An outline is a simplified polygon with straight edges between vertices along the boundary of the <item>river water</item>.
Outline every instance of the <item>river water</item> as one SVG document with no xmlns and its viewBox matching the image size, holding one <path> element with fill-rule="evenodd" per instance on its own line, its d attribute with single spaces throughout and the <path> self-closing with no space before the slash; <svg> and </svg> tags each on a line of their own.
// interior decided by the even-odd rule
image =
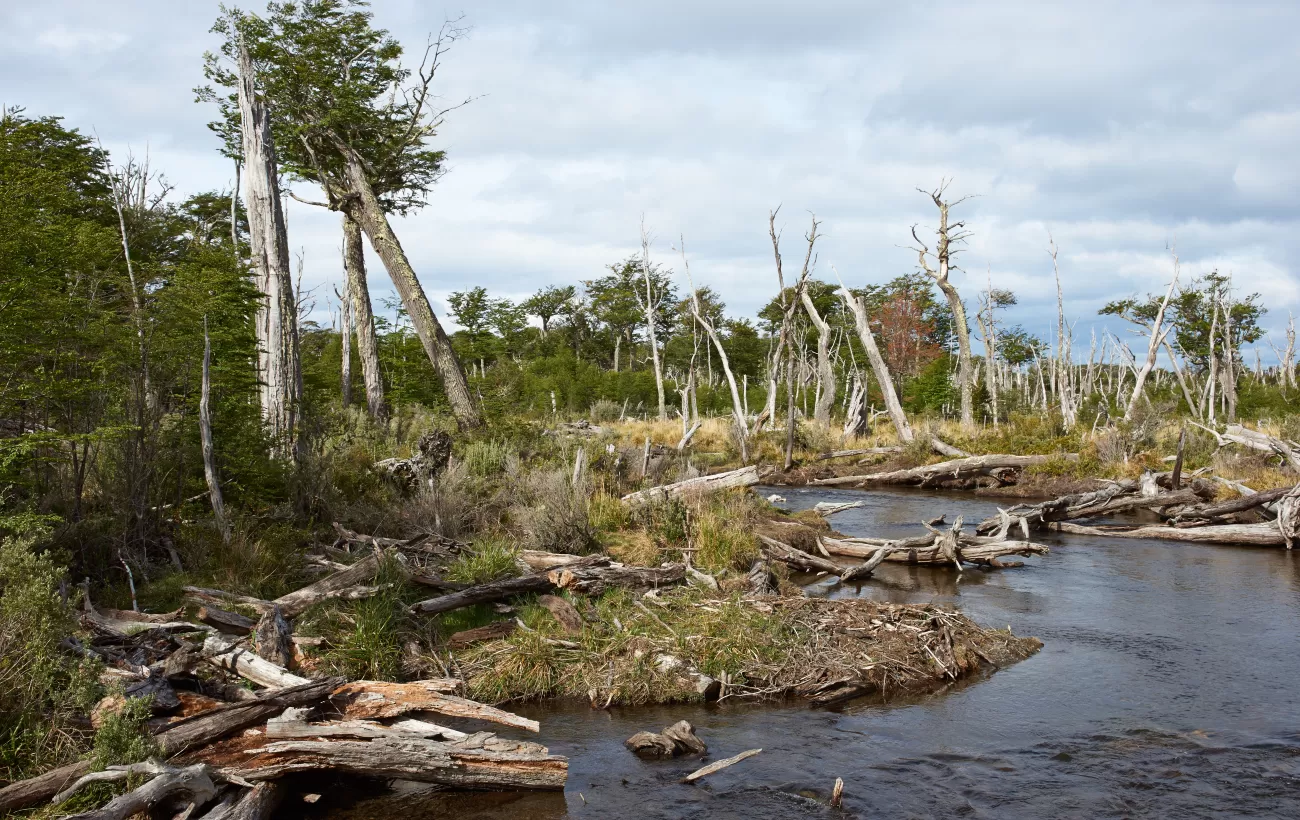
<svg viewBox="0 0 1300 820">
<path fill-rule="evenodd" d="M 330 817 L 477 818 L 765 818 L 853 816 L 1014 818 L 1169 817 L 1300 817 L 1300 557 L 1281 548 L 1245 548 L 1076 536 L 1042 536 L 1053 552 L 1018 569 L 965 572 L 886 564 L 861 588 L 814 583 L 808 593 L 957 606 L 980 622 L 1044 640 L 1042 652 L 991 676 L 909 701 L 853 703 L 833 711 L 787 706 L 662 707 L 597 711 L 578 705 L 518 709 L 542 721 L 541 743 L 570 759 L 569 787 L 563 794 L 451 795 L 423 790 L 360 802 Z M 761 488 L 785 496 L 788 509 L 805 509 L 820 501 L 868 500 L 868 506 L 834 515 L 835 528 L 852 535 L 915 535 L 918 521 L 943 513 L 974 522 L 996 511 L 992 501 L 971 496 L 915 491 L 862 492 L 816 488 Z M 700 760 L 642 761 L 624 749 L 621 741 L 640 729 L 657 730 L 683 717 L 694 724 L 714 760 L 759 746 L 765 751 L 692 787 L 678 783 Z M 835 813 L 823 804 L 836 777 L 845 779 L 844 811 Z"/>
</svg>

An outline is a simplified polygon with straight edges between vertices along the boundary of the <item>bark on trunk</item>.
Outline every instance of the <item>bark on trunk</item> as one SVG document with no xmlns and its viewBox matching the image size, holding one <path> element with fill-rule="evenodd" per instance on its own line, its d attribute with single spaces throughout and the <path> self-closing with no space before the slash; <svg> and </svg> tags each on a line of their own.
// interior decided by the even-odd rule
<svg viewBox="0 0 1300 820">
<path fill-rule="evenodd" d="M 355 152 L 345 147 L 343 151 L 347 184 L 352 194 L 343 204 L 344 212 L 355 220 L 370 239 L 372 246 L 384 264 L 399 294 L 428 357 L 442 379 L 444 391 L 460 426 L 465 429 L 480 427 L 483 422 L 480 411 L 473 399 L 464 371 L 442 326 L 435 315 L 419 280 L 387 218 L 371 186 L 361 159 Z"/>
<path fill-rule="evenodd" d="M 897 395 L 887 366 L 880 352 L 869 324 L 867 311 L 861 301 L 845 287 L 841 287 L 839 294 L 854 315 L 856 329 L 861 342 L 866 351 L 887 408 L 900 440 L 908 442 L 914 440 L 914 435 Z"/>
<path fill-rule="evenodd" d="M 835 403 L 837 385 L 829 351 L 831 328 L 818 312 L 810 296 L 805 289 L 801 294 L 801 299 L 806 312 L 817 331 L 817 357 L 818 389 L 814 412 L 814 420 L 825 427 L 830 425 L 831 411 Z"/>
<path fill-rule="evenodd" d="M 1064 454 L 1055 456 L 1033 455 L 1028 456 L 1006 455 L 985 455 L 947 461 L 936 464 L 909 469 L 854 476 L 847 476 L 811 481 L 807 484 L 830 486 L 848 484 L 896 484 L 919 483 L 929 480 L 947 480 L 965 478 L 976 475 L 992 475 L 996 470 L 1021 468 L 1044 463 L 1052 458 L 1063 458 L 1069 460 L 1078 460 L 1078 454 Z"/>
<path fill-rule="evenodd" d="M 751 486 L 758 483 L 759 478 L 757 466 L 750 466 L 740 469 L 681 481 L 628 494 L 622 498 L 623 503 L 632 506 L 636 506 L 691 494 L 706 494 L 727 489 Z"/>
<path fill-rule="evenodd" d="M 389 418 L 380 369 L 377 338 L 371 301 L 369 296 L 361 227 L 345 212 L 342 216 L 344 240 L 344 261 L 347 280 L 347 293 L 366 393 L 367 404 L 370 415 L 381 422 Z"/>
<path fill-rule="evenodd" d="M 277 167 L 268 108 L 257 96 L 255 70 L 246 47 L 241 43 L 239 50 L 239 74 L 238 101 L 240 107 L 246 208 L 249 225 L 251 260 L 257 287 L 261 294 L 256 321 L 262 416 L 274 443 L 274 451 L 280 458 L 294 457 L 296 416 L 301 395 L 301 382 L 296 303 L 291 275 L 286 226 L 281 202 Z"/>
<path fill-rule="evenodd" d="M 224 542 L 229 543 L 231 535 L 231 527 L 226 512 L 215 460 L 210 401 L 211 381 L 210 375 L 211 355 L 211 346 L 205 319 L 204 334 L 204 354 L 202 363 L 201 388 L 199 414 L 201 441 L 201 448 L 205 479 L 216 526 Z"/>
</svg>

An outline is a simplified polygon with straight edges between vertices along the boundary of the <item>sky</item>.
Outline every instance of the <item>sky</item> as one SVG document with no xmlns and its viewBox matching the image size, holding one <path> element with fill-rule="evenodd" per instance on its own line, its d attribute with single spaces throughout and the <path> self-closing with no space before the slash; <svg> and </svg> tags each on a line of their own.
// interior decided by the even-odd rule
<svg viewBox="0 0 1300 820">
<path fill-rule="evenodd" d="M 917 270 L 910 230 L 932 235 L 937 213 L 925 193 L 945 179 L 971 234 L 952 279 L 971 306 L 988 281 L 1019 296 L 1005 318 L 1045 337 L 1055 336 L 1056 299 L 1048 237 L 1056 241 L 1067 313 L 1083 348 L 1093 328 L 1127 334 L 1121 324 L 1099 320 L 1096 310 L 1110 300 L 1164 291 L 1178 256 L 1183 281 L 1215 269 L 1230 273 L 1240 293 L 1260 292 L 1271 337 L 1282 347 L 1288 312 L 1300 310 L 1300 2 L 878 3 L 847 0 L 662 0 L 656 3 L 484 0 L 462 6 L 419 0 L 375 0 L 375 18 L 415 54 L 447 18 L 463 17 L 473 31 L 446 57 L 439 90 L 449 102 L 473 96 L 475 102 L 450 114 L 435 143 L 449 153 L 449 170 L 422 210 L 394 225 L 440 316 L 448 293 L 482 284 L 495 295 L 521 298 L 542 287 L 598 277 L 605 266 L 638 251 L 642 216 L 653 238 L 652 257 L 680 273 L 683 239 L 695 283 L 720 291 L 732 315 L 753 315 L 777 289 L 766 215 L 778 206 L 787 270 L 797 266 L 812 213 L 821 223 L 816 276 L 861 287 Z M 0 0 L 0 103 L 65 117 L 68 124 L 96 134 L 116 157 L 146 154 L 180 194 L 230 187 L 234 171 L 206 126 L 215 109 L 193 101 L 219 6 L 206 0 L 45 0 L 35 3 Z M 338 215 L 289 201 L 290 243 L 321 322 L 342 275 Z M 377 304 L 392 292 L 373 255 L 371 284 Z"/>
</svg>

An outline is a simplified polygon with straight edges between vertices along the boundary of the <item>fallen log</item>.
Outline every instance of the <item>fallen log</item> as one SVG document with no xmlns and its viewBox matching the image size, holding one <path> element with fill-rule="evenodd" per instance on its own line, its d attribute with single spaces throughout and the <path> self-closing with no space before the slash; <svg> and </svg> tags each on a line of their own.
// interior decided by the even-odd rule
<svg viewBox="0 0 1300 820">
<path fill-rule="evenodd" d="M 448 647 L 452 649 L 464 648 L 475 643 L 504 638 L 513 633 L 517 628 L 517 623 L 513 620 L 501 620 L 480 627 L 459 631 L 451 635 L 447 641 Z"/>
<path fill-rule="evenodd" d="M 1033 455 L 985 455 L 962 458 L 914 468 L 860 475 L 838 477 L 809 481 L 809 485 L 831 486 L 851 484 L 899 484 L 922 483 L 933 480 L 950 480 L 988 474 L 998 479 L 996 471 L 1021 468 L 1045 463 L 1054 458 L 1077 460 L 1078 454 L 1061 454 L 1055 456 Z"/>
<path fill-rule="evenodd" d="M 762 748 L 744 751 L 737 755 L 707 765 L 691 773 L 684 778 L 683 782 L 691 783 L 736 764 L 748 758 L 761 753 Z"/>
<path fill-rule="evenodd" d="M 1188 507 L 1180 511 L 1173 519 L 1174 523 L 1189 522 L 1195 520 L 1203 520 L 1208 521 L 1243 512 L 1278 501 L 1292 491 L 1292 487 L 1283 487 L 1262 491 L 1225 501 Z"/>
<path fill-rule="evenodd" d="M 171 756 L 208 744 L 226 735 L 263 722 L 291 707 L 314 705 L 323 701 L 344 682 L 341 678 L 329 678 L 264 693 L 256 699 L 226 705 L 213 710 L 175 721 L 154 737 L 165 755 Z"/>
<path fill-rule="evenodd" d="M 1183 528 L 1168 526 L 1147 526 L 1132 528 L 1118 527 L 1088 526 L 1066 522 L 1054 522 L 1049 525 L 1051 529 L 1066 533 L 1121 538 L 1141 538 L 1160 539 L 1189 542 L 1201 542 L 1240 545 L 1278 546 L 1287 543 L 1276 522 L 1230 525 L 1210 525 L 1199 527 Z"/>
<path fill-rule="evenodd" d="M 261 614 L 270 611 L 275 606 L 272 602 L 257 598 L 219 590 L 188 586 L 184 586 L 183 591 L 186 597 L 203 603 L 222 604 L 234 604 L 249 607 Z"/>
<path fill-rule="evenodd" d="M 583 556 L 574 555 L 565 553 L 555 553 L 526 549 L 520 551 L 517 556 L 518 561 L 525 567 L 534 572 L 546 570 L 574 563 L 582 560 Z"/>
<path fill-rule="evenodd" d="M 257 625 L 257 621 L 246 616 L 211 605 L 199 607 L 196 618 L 204 623 L 214 627 L 220 632 L 235 635 L 249 635 Z"/>
<path fill-rule="evenodd" d="M 344 570 L 334 573 L 319 580 L 308 586 L 282 596 L 271 603 L 279 607 L 285 618 L 294 618 L 316 603 L 335 597 L 374 578 L 379 569 L 379 556 L 371 554 Z"/>
<path fill-rule="evenodd" d="M 270 688 L 278 688 L 308 683 L 308 679 L 295 675 L 284 668 L 261 657 L 249 650 L 219 637 L 212 636 L 205 641 L 203 647 L 204 660 L 213 666 L 238 675 L 256 684 Z"/>
<path fill-rule="evenodd" d="M 736 470 L 684 480 L 671 484 L 655 487 L 625 495 L 622 499 L 623 504 L 635 506 L 681 497 L 685 495 L 708 494 L 728 489 L 747 487 L 759 483 L 759 475 L 757 466 L 749 466 Z"/>
<path fill-rule="evenodd" d="M 6 816 L 13 812 L 31 807 L 48 801 L 90 770 L 92 764 L 87 760 L 73 763 L 53 769 L 35 777 L 11 783 L 0 789 L 0 816 Z"/>
<path fill-rule="evenodd" d="M 447 687 L 460 685 L 458 681 L 434 680 L 406 683 L 394 683 L 375 681 L 353 681 L 338 687 L 330 697 L 331 702 L 346 719 L 379 719 L 397 717 L 416 712 L 432 712 L 453 717 L 477 719 L 537 732 L 540 728 L 539 723 L 503 710 L 450 694 Z"/>
<path fill-rule="evenodd" d="M 201 764 L 183 767 L 174 767 L 151 763 L 144 763 L 123 767 L 123 778 L 129 773 L 137 775 L 153 773 L 153 778 L 143 785 L 112 800 L 100 809 L 70 816 L 70 820 L 123 820 L 180 797 L 186 802 L 201 806 L 216 796 L 217 789 L 208 766 Z"/>
<path fill-rule="evenodd" d="M 254 641 L 256 654 L 263 659 L 280 667 L 288 667 L 294 658 L 292 631 L 277 605 L 271 612 L 264 613 L 256 626 L 254 633 Z"/>
<path fill-rule="evenodd" d="M 803 551 L 764 535 L 758 534 L 764 554 L 771 559 L 784 563 L 788 566 L 803 572 L 812 573 L 824 572 L 838 577 L 844 570 L 840 565 L 830 560 Z"/>
<path fill-rule="evenodd" d="M 273 780 L 256 783 L 253 788 L 244 792 L 229 808 L 219 811 L 215 809 L 200 820 L 270 820 L 286 795 L 286 788 Z"/>
<path fill-rule="evenodd" d="M 309 723 L 297 715 L 289 715 L 295 710 L 286 710 L 285 715 L 269 720 L 266 725 L 266 736 L 268 740 L 347 738 L 356 739 L 373 739 L 381 737 L 415 737 L 429 739 L 455 740 L 467 737 L 467 733 L 417 720 L 399 721 L 392 725 L 385 725 L 376 721 L 356 720 L 329 721 L 322 723 Z"/>
<path fill-rule="evenodd" d="M 886 551 L 882 561 L 926 565 L 952 563 L 934 543 L 934 536 L 923 537 L 929 543 L 915 544 L 916 539 L 883 544 L 859 539 L 835 539 L 823 536 L 819 539 L 824 549 L 833 555 L 870 559 L 882 550 Z M 997 559 L 1013 555 L 1020 556 L 1043 555 L 1050 551 L 1047 546 L 1027 541 L 1007 540 L 979 543 L 963 535 L 959 540 L 960 558 L 965 562 L 997 567 L 1004 567 L 1009 565 L 998 563 Z"/>
<path fill-rule="evenodd" d="M 948 444 L 937 437 L 932 436 L 930 439 L 931 449 L 938 454 L 952 458 L 969 458 L 971 454 L 956 447 Z"/>
<path fill-rule="evenodd" d="M 867 505 L 867 501 L 855 501 L 842 503 L 822 502 L 816 503 L 813 510 L 824 517 L 850 509 L 863 507 Z"/>
<path fill-rule="evenodd" d="M 1295 443 L 1273 437 L 1259 431 L 1251 430 L 1239 424 L 1230 424 L 1223 434 L 1215 434 L 1221 443 L 1225 441 L 1237 444 L 1257 451 L 1278 454 L 1293 471 L 1300 472 L 1300 454 Z"/>
<path fill-rule="evenodd" d="M 819 454 L 815 460 L 827 460 L 868 455 L 880 455 L 893 454 L 902 452 L 904 448 L 901 446 L 886 446 L 882 447 L 851 449 L 834 451 L 827 453 Z"/>
<path fill-rule="evenodd" d="M 636 733 L 625 741 L 625 746 L 639 757 L 668 758 L 691 754 L 702 754 L 707 752 L 707 746 L 698 738 L 692 725 L 684 720 L 665 728 L 658 733 L 643 731 Z"/>
<path fill-rule="evenodd" d="M 561 626 L 566 633 L 572 635 L 582 633 L 584 622 L 581 616 L 573 605 L 563 598 L 552 595 L 543 595 L 538 598 L 537 602 L 546 609 Z"/>
<path fill-rule="evenodd" d="M 504 740 L 480 733 L 457 741 L 437 741 L 415 738 L 381 737 L 367 742 L 351 741 L 286 741 L 247 750 L 248 759 L 229 767 L 240 776 L 251 781 L 275 780 L 294 773 L 318 771 L 338 772 L 370 777 L 432 783 L 463 789 L 562 790 L 567 778 L 567 761 L 565 757 L 550 755 L 544 747 Z"/>
</svg>

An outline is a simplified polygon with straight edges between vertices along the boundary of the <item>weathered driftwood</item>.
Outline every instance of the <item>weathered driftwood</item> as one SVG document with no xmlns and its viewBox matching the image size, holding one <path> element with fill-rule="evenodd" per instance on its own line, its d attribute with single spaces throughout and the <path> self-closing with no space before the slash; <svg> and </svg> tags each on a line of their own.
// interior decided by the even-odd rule
<svg viewBox="0 0 1300 820">
<path fill-rule="evenodd" d="M 220 632 L 235 635 L 246 635 L 252 632 L 257 625 L 257 621 L 246 616 L 220 608 L 214 605 L 199 607 L 196 618 L 204 623 L 214 627 Z"/>
<path fill-rule="evenodd" d="M 286 795 L 286 788 L 275 781 L 263 781 L 255 784 L 253 788 L 245 791 L 225 809 L 215 809 L 200 820 L 270 820 Z"/>
<path fill-rule="evenodd" d="M 584 623 L 582 617 L 573 605 L 563 598 L 552 595 L 542 595 L 536 600 L 540 605 L 547 609 L 568 635 L 581 633 Z"/>
<path fill-rule="evenodd" d="M 272 602 L 257 598 L 219 590 L 189 586 L 184 586 L 183 591 L 187 598 L 207 604 L 233 604 L 252 608 L 260 614 L 270 611 L 275 606 Z"/>
<path fill-rule="evenodd" d="M 836 539 L 823 536 L 818 541 L 829 554 L 870 560 L 883 549 L 886 555 L 880 560 L 896 563 L 925 564 L 952 563 L 935 544 L 935 536 L 929 535 L 916 538 L 891 541 L 880 539 Z M 1048 554 L 1047 546 L 1027 541 L 975 539 L 964 535 L 959 537 L 960 559 L 966 562 L 998 567 L 1011 566 L 997 560 L 1003 557 L 1013 555 L 1023 556 Z"/>
<path fill-rule="evenodd" d="M 744 751 L 737 755 L 707 765 L 691 773 L 684 778 L 683 782 L 691 783 L 722 770 L 762 752 L 762 748 Z"/>
<path fill-rule="evenodd" d="M 279 606 L 275 606 L 271 612 L 264 613 L 256 626 L 254 633 L 255 651 L 258 656 L 271 663 L 281 667 L 289 667 L 294 657 L 292 631 L 284 617 Z"/>
<path fill-rule="evenodd" d="M 414 551 L 441 554 L 454 555 L 468 548 L 469 544 L 444 536 L 428 533 L 423 533 L 407 539 L 370 535 L 355 532 L 343 527 L 335 521 L 332 526 L 338 536 L 339 542 L 369 546 L 376 546 L 382 549 L 392 548 L 405 551 Z"/>
<path fill-rule="evenodd" d="M 1239 424 L 1230 424 L 1223 434 L 1215 434 L 1221 446 L 1225 443 L 1234 443 L 1257 451 L 1278 454 L 1293 471 L 1300 472 L 1300 445 L 1279 439 L 1259 431 L 1251 430 Z"/>
<path fill-rule="evenodd" d="M 971 454 L 947 443 L 935 436 L 931 436 L 930 441 L 931 449 L 941 455 L 951 458 L 969 458 Z"/>
<path fill-rule="evenodd" d="M 580 561 L 584 557 L 565 553 L 556 553 L 525 549 L 518 553 L 518 561 L 529 570 L 536 572 L 546 570 Z"/>
<path fill-rule="evenodd" d="M 482 626 L 456 632 L 449 637 L 447 643 L 450 648 L 454 649 L 463 648 L 476 643 L 503 638 L 513 633 L 518 627 L 515 620 L 502 620 Z"/>
<path fill-rule="evenodd" d="M 1292 487 L 1283 487 L 1258 492 L 1222 502 L 1202 504 L 1185 508 L 1179 511 L 1172 521 L 1177 523 L 1199 521 L 1211 521 L 1252 510 L 1278 501 L 1293 491 Z"/>
<path fill-rule="evenodd" d="M 74 763 L 53 769 L 35 777 L 11 783 L 0 789 L 0 816 L 8 816 L 10 813 L 46 802 L 79 778 L 89 772 L 91 765 L 90 761 L 79 761 Z"/>
<path fill-rule="evenodd" d="M 901 453 L 904 449 L 902 446 L 887 446 L 883 447 L 862 448 L 841 450 L 821 454 L 816 457 L 816 460 L 828 460 L 841 458 L 856 457 L 867 455 L 881 455 Z"/>
<path fill-rule="evenodd" d="M 842 583 L 850 583 L 862 580 L 871 576 L 875 570 L 890 554 L 890 550 L 885 547 L 880 547 L 861 564 L 847 568 L 840 573 L 840 579 Z"/>
<path fill-rule="evenodd" d="M 985 455 L 962 458 L 914 468 L 860 475 L 835 477 L 810 481 L 810 485 L 830 486 L 860 484 L 905 484 L 958 479 L 986 475 L 1001 479 L 999 471 L 1012 470 L 1045 463 L 1054 458 L 1077 460 L 1077 454 L 1062 454 L 1054 456 L 1034 455 Z"/>
<path fill-rule="evenodd" d="M 153 774 L 153 778 L 143 785 L 112 800 L 100 809 L 70 816 L 78 820 L 123 820 L 180 797 L 185 801 L 201 806 L 216 796 L 217 790 L 209 767 L 199 764 L 183 767 L 174 767 L 153 763 L 145 763 L 124 767 L 123 778 L 128 772 L 135 775 Z"/>
<path fill-rule="evenodd" d="M 689 479 L 628 494 L 621 499 L 625 505 L 634 506 L 696 494 L 707 494 L 724 490 L 751 486 L 759 482 L 759 475 L 757 466 L 749 466 L 735 470 Z"/>
<path fill-rule="evenodd" d="M 289 714 L 298 711 L 290 709 L 280 716 L 269 720 L 266 725 L 266 737 L 270 740 L 281 740 L 311 738 L 324 739 L 334 737 L 358 739 L 372 739 L 380 737 L 417 737 L 429 739 L 455 740 L 467 737 L 467 733 L 419 720 L 407 719 L 397 721 L 390 725 L 368 720 L 333 720 L 320 723 L 307 722 L 298 714 Z"/>
<path fill-rule="evenodd" d="M 1201 542 L 1242 545 L 1276 546 L 1285 545 L 1286 540 L 1277 523 L 1273 522 L 1251 524 L 1219 525 L 1185 528 L 1166 526 L 1117 527 L 1088 526 L 1066 522 L 1053 522 L 1049 528 L 1065 533 L 1124 538 L 1145 538 L 1192 542 Z"/>
<path fill-rule="evenodd" d="M 341 678 L 328 678 L 265 693 L 256 699 L 231 704 L 190 717 L 175 721 L 154 737 L 165 754 L 170 756 L 208 744 L 226 735 L 263 722 L 291 707 L 314 705 L 323 701 L 344 682 Z"/>
<path fill-rule="evenodd" d="M 840 565 L 830 560 L 810 554 L 764 535 L 759 533 L 758 537 L 761 543 L 764 554 L 773 560 L 779 561 L 799 571 L 811 573 L 823 572 L 838 576 L 845 570 Z"/>
<path fill-rule="evenodd" d="M 612 563 L 605 556 L 590 556 L 550 570 L 519 577 L 491 582 L 416 603 L 410 609 L 416 614 L 436 614 L 450 611 L 475 604 L 493 602 L 526 593 L 548 593 L 562 588 L 597 595 L 605 589 L 618 586 L 641 588 L 681 583 L 685 577 L 684 567 L 680 564 L 657 568 L 630 567 Z"/>
<path fill-rule="evenodd" d="M 711 702 L 717 700 L 721 692 L 721 681 L 703 673 L 684 661 L 674 656 L 665 654 L 660 654 L 655 657 L 656 668 L 661 672 L 674 674 L 689 682 L 693 689 L 707 701 Z"/>
<path fill-rule="evenodd" d="M 843 503 L 823 502 L 817 503 L 813 508 L 816 512 L 824 517 L 850 509 L 863 507 L 867 505 L 867 501 L 855 501 Z"/>
<path fill-rule="evenodd" d="M 625 746 L 638 756 L 654 758 L 668 758 L 691 754 L 702 754 L 707 752 L 707 746 L 698 738 L 692 725 L 684 720 L 665 728 L 659 733 L 644 731 L 636 733 L 625 741 Z"/>
<path fill-rule="evenodd" d="M 295 675 L 284 668 L 261 657 L 249 650 L 219 637 L 211 636 L 204 643 L 203 649 L 205 661 L 216 667 L 236 674 L 259 685 L 270 688 L 278 688 L 306 683 L 308 679 Z"/>
<path fill-rule="evenodd" d="M 447 742 L 405 737 L 383 737 L 368 741 L 296 741 L 278 742 L 246 751 L 248 759 L 230 768 L 241 777 L 255 781 L 277 779 L 294 773 L 318 771 L 338 772 L 370 777 L 432 783 L 464 789 L 525 789 L 558 790 L 564 787 L 567 776 L 567 759 L 550 755 L 544 747 L 505 740 L 481 732 L 461 740 Z"/>
<path fill-rule="evenodd" d="M 316 603 L 335 597 L 374 578 L 379 569 L 379 557 L 373 554 L 367 556 L 348 568 L 325 577 L 308 586 L 282 596 L 271 603 L 279 607 L 285 618 L 294 618 Z"/>
<path fill-rule="evenodd" d="M 538 732 L 540 728 L 538 722 L 489 706 L 447 693 L 449 686 L 457 686 L 459 681 L 433 680 L 404 683 L 393 683 L 374 681 L 353 681 L 339 687 L 331 696 L 331 701 L 346 719 L 379 719 L 396 717 L 416 712 L 433 712 L 454 717 L 478 719 Z"/>
</svg>

